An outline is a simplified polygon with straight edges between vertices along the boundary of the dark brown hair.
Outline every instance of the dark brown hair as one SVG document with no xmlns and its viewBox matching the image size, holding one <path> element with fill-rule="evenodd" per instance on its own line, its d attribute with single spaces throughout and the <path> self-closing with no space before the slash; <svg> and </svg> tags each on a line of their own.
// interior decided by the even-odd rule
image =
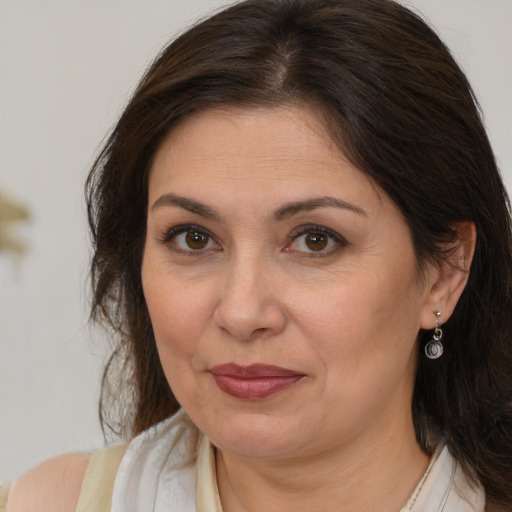
<svg viewBox="0 0 512 512">
<path fill-rule="evenodd" d="M 443 435 L 453 455 L 484 484 L 489 502 L 503 505 L 512 503 L 512 243 L 508 201 L 471 87 L 440 38 L 416 15 L 391 0 L 250 0 L 236 4 L 199 23 L 170 44 L 147 71 L 92 169 L 87 184 L 88 210 L 95 252 L 92 263 L 93 318 L 107 322 L 115 339 L 114 353 L 107 368 L 103 382 L 102 421 L 125 436 L 135 435 L 172 414 L 179 407 L 163 375 L 142 290 L 140 270 L 145 237 L 148 174 L 152 159 L 163 138 L 188 115 L 220 106 L 271 107 L 288 103 L 313 106 L 344 154 L 363 172 L 370 176 L 399 207 L 409 225 L 418 263 L 443 261 L 446 242 L 455 242 L 454 224 L 460 221 L 474 221 L 478 236 L 468 284 L 450 320 L 444 325 L 445 355 L 434 362 L 421 355 L 428 333 L 419 332 L 419 363 L 412 407 L 417 439 L 424 450 L 431 451 L 433 434 Z"/>
</svg>

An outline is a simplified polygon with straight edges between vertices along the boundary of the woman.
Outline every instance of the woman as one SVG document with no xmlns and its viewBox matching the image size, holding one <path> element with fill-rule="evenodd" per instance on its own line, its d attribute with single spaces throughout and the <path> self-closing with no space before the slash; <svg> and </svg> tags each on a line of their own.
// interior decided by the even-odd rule
<svg viewBox="0 0 512 512">
<path fill-rule="evenodd" d="M 389 0 L 251 0 L 234 5 L 192 28 L 165 49 L 143 78 L 87 180 L 89 217 L 95 245 L 92 273 L 94 291 L 93 316 L 110 327 L 118 344 L 105 374 L 101 415 L 104 423 L 130 442 L 92 455 L 68 455 L 37 468 L 14 484 L 6 510 L 51 510 L 178 511 L 326 510 L 433 511 L 512 510 L 511 302 L 512 248 L 507 197 L 468 82 L 438 37 L 414 14 Z"/>
</svg>

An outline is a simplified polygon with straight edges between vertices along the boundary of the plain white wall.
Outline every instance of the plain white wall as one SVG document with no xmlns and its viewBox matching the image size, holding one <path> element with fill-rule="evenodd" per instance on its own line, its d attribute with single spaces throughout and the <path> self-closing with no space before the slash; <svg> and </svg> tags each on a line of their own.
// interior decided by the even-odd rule
<svg viewBox="0 0 512 512">
<path fill-rule="evenodd" d="M 87 328 L 87 300 L 86 285 L 88 242 L 83 199 L 83 182 L 102 139 L 116 119 L 146 65 L 170 37 L 199 16 L 225 3 L 219 0 L 101 0 L 0 0 L 0 189 L 29 206 L 33 220 L 16 231 L 29 244 L 29 251 L 20 261 L 0 252 L 0 478 L 11 478 L 47 457 L 66 451 L 89 449 L 104 444 L 97 418 L 99 382 L 107 345 L 103 333 Z M 512 4 L 511 0 L 417 0 L 404 2 L 425 14 L 452 49 L 473 84 L 485 114 L 486 123 L 507 182 L 512 185 Z"/>
</svg>

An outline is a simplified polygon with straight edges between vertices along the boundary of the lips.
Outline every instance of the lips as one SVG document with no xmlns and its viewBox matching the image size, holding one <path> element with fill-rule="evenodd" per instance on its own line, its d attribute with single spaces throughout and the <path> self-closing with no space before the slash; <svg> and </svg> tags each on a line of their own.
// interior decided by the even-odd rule
<svg viewBox="0 0 512 512">
<path fill-rule="evenodd" d="M 296 372 L 292 370 L 272 365 L 256 364 L 248 366 L 242 366 L 232 363 L 211 367 L 210 372 L 220 390 L 236 398 L 244 400 L 262 400 L 270 397 L 293 386 L 301 380 L 305 375 Z"/>
</svg>

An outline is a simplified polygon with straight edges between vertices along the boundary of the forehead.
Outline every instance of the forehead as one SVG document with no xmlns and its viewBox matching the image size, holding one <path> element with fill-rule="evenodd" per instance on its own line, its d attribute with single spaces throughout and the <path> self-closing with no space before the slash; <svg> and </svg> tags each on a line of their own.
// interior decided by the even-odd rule
<svg viewBox="0 0 512 512">
<path fill-rule="evenodd" d="M 350 163 L 334 143 L 320 120 L 309 108 L 287 107 L 244 110 L 236 109 L 210 110 L 188 117 L 170 133 L 160 146 L 155 156 L 150 175 L 150 196 L 163 187 L 179 187 L 195 183 L 199 189 L 205 184 L 226 186 L 243 188 L 242 184 L 248 180 L 265 188 L 284 186 L 290 196 L 299 188 L 315 187 L 316 193 L 326 194 L 334 186 L 345 188 L 345 194 L 358 194 L 364 190 L 380 197 L 376 185 L 363 173 Z"/>
<path fill-rule="evenodd" d="M 237 149 L 241 151 L 238 156 L 249 159 L 258 158 L 266 155 L 287 158 L 295 154 L 295 148 L 307 146 L 319 150 L 319 154 L 333 152 L 340 158 L 344 156 L 336 149 L 323 125 L 310 109 L 288 106 L 272 108 L 239 109 L 235 108 L 212 109 L 197 113 L 185 119 L 174 128 L 161 145 L 157 153 L 168 151 L 175 153 L 186 152 L 197 143 L 211 157 L 224 155 L 228 152 L 236 153 Z M 195 138 L 200 134 L 200 142 Z M 197 157 L 204 152 L 196 153 Z"/>
</svg>

